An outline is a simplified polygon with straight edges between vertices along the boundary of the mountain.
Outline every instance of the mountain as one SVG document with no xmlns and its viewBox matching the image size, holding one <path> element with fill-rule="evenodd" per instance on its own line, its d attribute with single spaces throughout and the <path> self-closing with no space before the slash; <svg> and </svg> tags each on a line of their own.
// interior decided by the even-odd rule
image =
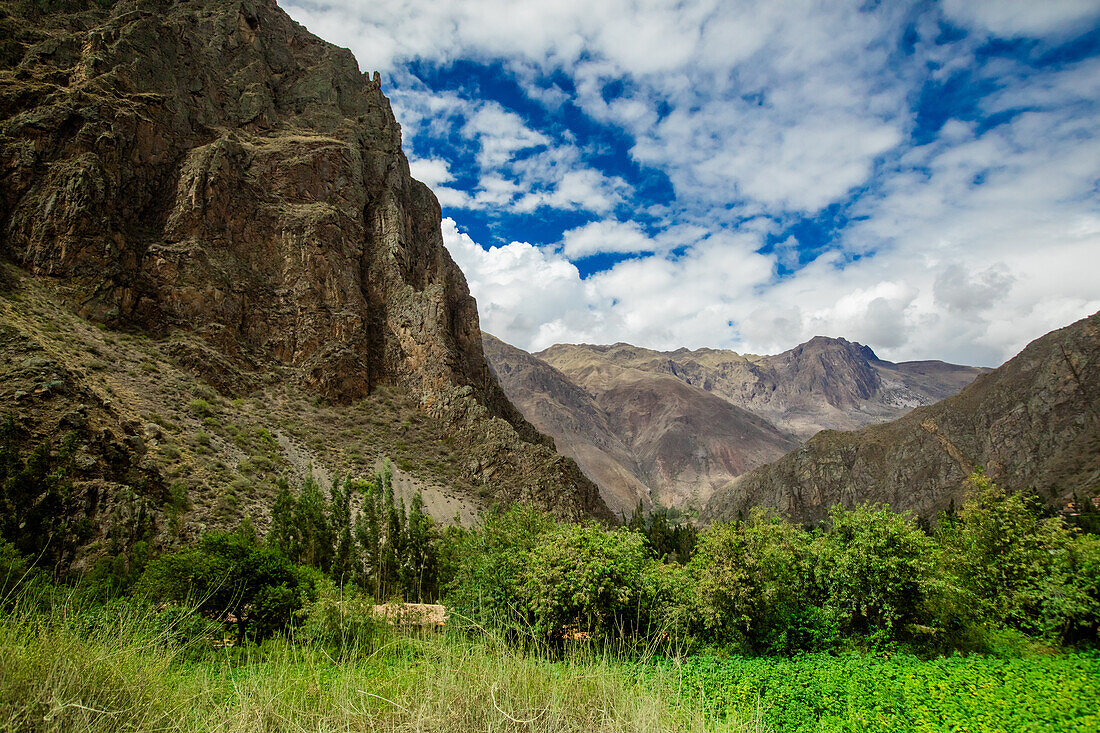
<svg viewBox="0 0 1100 733">
<path fill-rule="evenodd" d="M 459 485 L 457 503 L 470 513 L 494 502 L 531 501 L 566 517 L 609 516 L 594 486 L 523 419 L 503 394 L 484 361 L 476 307 L 462 274 L 442 245 L 439 204 L 427 187 L 411 178 L 397 123 L 377 78 L 361 74 L 350 52 L 323 42 L 294 22 L 270 0 L 110 3 L 60 2 L 49 12 L 30 2 L 0 1 L 0 255 L 3 259 L 3 408 L 13 414 L 16 439 L 29 447 L 76 423 L 88 514 L 98 516 L 141 466 L 143 487 L 170 485 L 177 465 L 149 448 L 154 433 L 183 453 L 184 481 L 197 498 L 184 527 L 211 522 L 222 482 L 248 484 L 238 465 L 249 458 L 227 425 L 288 437 L 298 428 L 306 444 L 317 434 L 342 441 L 334 446 L 288 449 L 280 438 L 268 457 L 281 469 L 301 458 L 321 471 L 369 470 L 384 451 L 433 460 L 420 468 L 425 486 Z M 368 444 L 362 422 L 387 425 L 396 411 L 403 433 L 389 433 Z M 260 512 L 266 489 L 251 487 L 241 501 Z M 183 450 L 187 435 L 206 433 L 205 449 Z M 255 401 L 256 409 L 223 409 L 234 400 Z M 279 425 L 279 405 L 288 406 L 287 424 Z M 150 488 L 152 505 L 167 490 Z M 192 399 L 213 407 L 190 409 Z"/>
<path fill-rule="evenodd" d="M 978 375 L 988 370 L 933 361 L 892 363 L 879 359 L 869 347 L 841 339 L 818 337 L 778 355 L 762 356 L 714 349 L 655 351 L 619 343 L 613 346 L 555 345 L 536 355 L 580 383 L 599 387 L 599 374 L 620 368 L 671 376 L 756 414 L 803 440 L 823 429 L 852 429 L 897 417 L 914 407 L 932 404 L 959 391 Z"/>
<path fill-rule="evenodd" d="M 917 405 L 929 404 L 956 392 L 984 370 L 935 362 L 892 363 L 878 359 L 870 348 L 844 340 L 819 337 L 776 356 L 741 355 L 731 351 L 707 349 L 660 352 L 620 343 L 611 346 L 556 345 L 532 356 L 486 335 L 485 353 L 507 395 L 537 428 L 550 436 L 600 487 L 604 499 L 612 509 L 629 511 L 640 499 L 644 504 L 701 506 L 715 489 L 761 464 L 777 459 L 801 440 L 822 429 L 857 427 L 897 417 Z"/>
<path fill-rule="evenodd" d="M 485 335 L 485 353 L 502 386 L 521 411 L 539 430 L 553 436 L 560 451 L 574 459 L 586 474 L 599 485 L 605 502 L 615 511 L 631 512 L 636 505 L 701 506 L 716 486 L 765 461 L 777 458 L 797 442 L 763 419 L 670 376 L 626 368 L 606 369 L 584 381 L 573 380 L 541 359 Z"/>
<path fill-rule="evenodd" d="M 773 507 L 797 520 L 816 521 L 824 517 L 830 504 L 851 504 L 868 501 L 889 503 L 894 508 L 930 517 L 963 499 L 964 479 L 979 465 L 997 482 L 1012 490 L 1033 493 L 1050 504 L 1062 504 L 1077 491 L 1090 496 L 1100 490 L 1100 312 L 1040 338 L 998 369 L 980 376 L 958 394 L 931 406 L 919 408 L 894 421 L 852 432 L 825 431 L 812 438 L 801 448 L 736 480 L 713 496 L 703 515 L 710 520 L 730 519 L 754 505 Z"/>
</svg>

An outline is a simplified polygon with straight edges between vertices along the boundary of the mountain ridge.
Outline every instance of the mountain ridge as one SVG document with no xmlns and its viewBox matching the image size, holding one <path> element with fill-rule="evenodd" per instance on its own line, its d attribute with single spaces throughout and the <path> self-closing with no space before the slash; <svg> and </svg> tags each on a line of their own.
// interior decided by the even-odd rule
<svg viewBox="0 0 1100 733">
<path fill-rule="evenodd" d="M 531 355 L 486 335 L 486 355 L 510 399 L 599 485 L 611 508 L 629 512 L 640 499 L 644 506 L 701 504 L 721 485 L 762 463 L 774 460 L 819 429 L 866 424 L 896 416 L 915 405 L 926 404 L 955 391 L 983 370 L 931 361 L 896 364 L 879 359 L 869 347 L 842 339 L 818 337 L 778 355 L 755 355 L 710 348 L 658 351 L 621 342 L 607 345 L 558 344 Z M 579 388 L 585 399 L 584 415 L 570 412 L 579 400 L 564 405 L 559 398 Z M 534 389 L 525 371 L 540 373 L 539 386 Z M 584 417 L 599 412 L 599 420 Z M 646 411 L 630 404 L 649 405 Z"/>
<path fill-rule="evenodd" d="M 831 504 L 850 505 L 864 501 L 881 502 L 928 517 L 962 502 L 965 478 L 979 465 L 1007 489 L 1032 493 L 1049 505 L 1064 504 L 1078 488 L 1093 493 L 1100 487 L 1100 328 L 1099 313 L 1036 339 L 1003 366 L 981 375 L 957 394 L 930 406 L 923 406 L 894 421 L 849 432 L 824 431 L 784 458 L 737 478 L 713 496 L 703 514 L 708 520 L 730 519 L 754 506 L 771 507 L 796 520 L 822 520 Z"/>
</svg>

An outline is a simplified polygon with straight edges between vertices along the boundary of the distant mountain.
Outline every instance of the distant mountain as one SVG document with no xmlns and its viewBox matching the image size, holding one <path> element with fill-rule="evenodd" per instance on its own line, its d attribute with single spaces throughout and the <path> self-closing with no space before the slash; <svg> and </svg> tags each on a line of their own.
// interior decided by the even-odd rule
<svg viewBox="0 0 1100 733">
<path fill-rule="evenodd" d="M 703 515 L 710 520 L 730 519 L 754 505 L 773 506 L 791 518 L 808 521 L 822 519 L 830 505 L 873 501 L 931 516 L 962 498 L 965 477 L 979 465 L 1006 488 L 1034 493 L 1050 504 L 1062 504 L 1076 491 L 1084 495 L 1100 494 L 1100 312 L 1036 340 L 1003 366 L 978 378 L 958 394 L 929 407 L 921 407 L 895 421 L 851 432 L 822 431 L 801 448 L 734 481 L 712 497 Z"/>
<path fill-rule="evenodd" d="M 612 346 L 556 345 L 533 356 L 486 335 L 485 354 L 508 397 L 537 429 L 555 438 L 558 449 L 575 460 L 600 488 L 604 500 L 614 510 L 629 510 L 640 499 L 645 505 L 701 506 L 716 488 L 793 448 L 803 438 L 823 428 L 856 427 L 896 417 L 916 405 L 928 404 L 955 392 L 984 370 L 932 362 L 889 363 L 878 359 L 869 348 L 840 339 L 818 338 L 777 356 L 760 356 L 710 349 L 659 352 L 619 343 Z"/>
<path fill-rule="evenodd" d="M 619 343 L 613 346 L 555 345 L 536 355 L 580 384 L 598 387 L 601 373 L 618 368 L 629 368 L 649 373 L 670 375 L 765 418 L 783 430 L 804 439 L 823 429 L 853 429 L 898 417 L 914 407 L 932 404 L 959 391 L 986 369 L 928 361 L 893 363 L 879 359 L 869 347 L 842 339 L 818 337 L 778 355 L 763 356 L 712 349 L 660 352 Z"/>
<path fill-rule="evenodd" d="M 669 375 L 609 364 L 587 373 L 587 380 L 566 374 L 537 357 L 485 335 L 485 354 L 507 395 L 536 428 L 554 438 L 559 451 L 572 458 L 601 489 L 602 498 L 613 510 L 630 512 L 640 499 L 645 505 L 702 506 L 713 490 L 745 471 L 782 455 L 798 442 L 762 418 Z"/>
</svg>

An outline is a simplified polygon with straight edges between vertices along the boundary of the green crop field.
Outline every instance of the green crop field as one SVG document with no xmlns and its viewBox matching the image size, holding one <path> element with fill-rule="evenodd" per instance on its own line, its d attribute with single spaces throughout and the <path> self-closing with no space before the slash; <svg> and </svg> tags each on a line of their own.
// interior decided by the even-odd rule
<svg viewBox="0 0 1100 733">
<path fill-rule="evenodd" d="M 816 731 L 882 731 L 913 733 L 948 731 L 1060 731 L 1090 733 L 1100 730 L 1100 654 L 1088 653 L 1030 656 L 1005 659 L 981 655 L 955 656 L 924 661 L 906 654 L 891 657 L 814 654 L 788 658 L 732 658 L 694 657 L 680 663 L 661 662 L 661 673 L 678 675 L 686 688 L 702 699 L 709 712 L 761 718 L 767 728 L 788 733 Z"/>
</svg>

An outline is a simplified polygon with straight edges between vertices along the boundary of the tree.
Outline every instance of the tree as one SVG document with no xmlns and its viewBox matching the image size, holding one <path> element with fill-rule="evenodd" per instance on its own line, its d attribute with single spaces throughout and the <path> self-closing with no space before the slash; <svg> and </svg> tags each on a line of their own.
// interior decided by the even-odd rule
<svg viewBox="0 0 1100 733">
<path fill-rule="evenodd" d="M 955 568 L 961 582 L 969 590 L 983 617 L 1012 626 L 1028 633 L 1051 638 L 1061 638 L 1078 633 L 1074 631 L 1082 620 L 1095 617 L 1098 602 L 1093 594 L 1095 586 L 1082 572 L 1091 563 L 1091 545 L 1079 540 L 1075 532 L 1059 517 L 1043 518 L 1038 506 L 1021 495 L 1004 491 L 979 468 L 968 479 L 972 494 L 959 511 L 956 520 L 943 526 L 940 539 L 945 548 L 956 560 Z"/>
<path fill-rule="evenodd" d="M 724 642 L 732 642 L 748 650 L 759 652 L 786 653 L 798 648 L 813 647 L 821 642 L 821 632 L 811 630 L 813 614 L 805 613 L 813 607 L 809 582 L 812 564 L 809 535 L 801 528 L 783 520 L 768 517 L 758 509 L 752 513 L 748 522 L 715 525 L 703 535 L 698 551 L 688 567 L 695 580 L 695 596 L 702 626 L 711 638 Z"/>
<path fill-rule="evenodd" d="M 812 547 L 815 564 L 816 585 L 820 591 L 823 608 L 841 632 L 850 635 L 870 635 L 872 639 L 894 640 L 914 631 L 912 624 L 926 625 L 929 619 L 927 604 L 932 567 L 932 540 L 919 529 L 911 516 L 897 514 L 884 505 L 861 505 L 851 510 L 835 506 L 830 512 L 828 530 L 818 535 Z"/>
<path fill-rule="evenodd" d="M 334 484 L 331 491 L 331 500 L 329 518 L 332 536 L 335 542 L 331 575 L 340 585 L 358 579 L 361 574 L 361 563 L 357 546 L 352 532 L 351 517 L 351 497 L 353 489 L 350 475 L 345 475 L 343 482 Z"/>
<path fill-rule="evenodd" d="M 333 551 L 332 531 L 328 516 L 328 508 L 318 483 L 311 472 L 305 480 L 294 510 L 293 520 L 297 541 L 292 550 L 291 560 L 327 571 L 331 566 Z"/>
<path fill-rule="evenodd" d="M 427 599 L 434 600 L 438 593 L 436 582 L 437 565 L 434 538 L 434 526 L 431 517 L 423 512 L 423 499 L 419 490 L 413 498 L 406 524 L 406 536 L 404 544 L 404 561 L 402 566 L 405 571 L 402 584 L 410 597 L 422 602 Z"/>
<path fill-rule="evenodd" d="M 554 519 L 534 508 L 518 505 L 507 510 L 490 513 L 478 528 L 452 536 L 453 542 L 447 549 L 453 565 L 453 579 L 446 589 L 447 604 L 452 608 L 454 617 L 469 619 L 484 627 L 503 628 L 507 630 L 526 629 L 527 613 L 520 600 L 520 576 L 524 569 L 528 553 L 541 544 L 555 527 Z"/>
<path fill-rule="evenodd" d="M 287 557 L 291 557 L 301 542 L 296 529 L 294 518 L 296 502 L 290 491 L 289 484 L 285 478 L 280 477 L 278 481 L 279 491 L 272 508 L 271 525 L 267 537 L 268 544 L 284 553 Z"/>
</svg>

